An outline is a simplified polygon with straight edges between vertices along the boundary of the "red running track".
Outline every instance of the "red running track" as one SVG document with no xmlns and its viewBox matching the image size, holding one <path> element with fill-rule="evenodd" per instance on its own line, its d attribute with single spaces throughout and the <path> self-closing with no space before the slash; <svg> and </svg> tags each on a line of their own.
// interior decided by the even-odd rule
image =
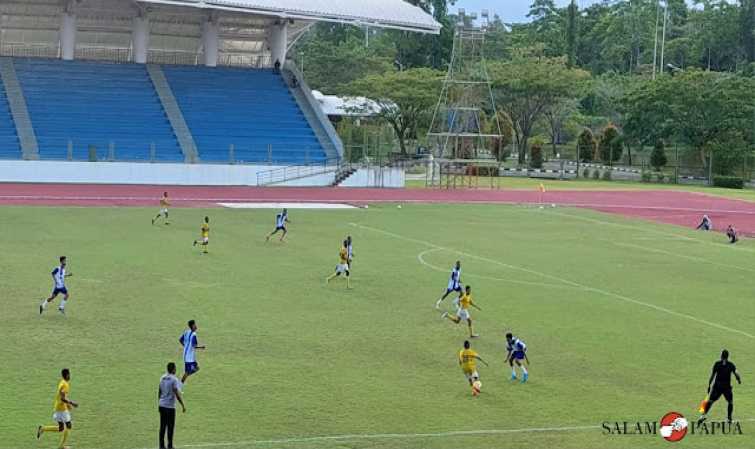
<svg viewBox="0 0 755 449">
<path fill-rule="evenodd" d="M 359 205 L 376 202 L 465 203 L 536 204 L 540 202 L 540 193 L 536 191 L 514 190 L 372 189 L 359 188 L 229 187 L 68 184 L 37 184 L 8 183 L 0 185 L 0 205 L 102 206 L 156 206 L 162 191 L 168 191 L 175 207 L 217 207 L 219 202 L 329 202 Z M 755 235 L 755 202 L 723 198 L 705 194 L 677 191 L 574 191 L 563 190 L 545 192 L 543 202 L 563 206 L 582 207 L 609 213 L 690 227 L 695 227 L 704 213 L 710 216 L 717 230 L 722 230 L 731 223 L 746 235 Z"/>
</svg>

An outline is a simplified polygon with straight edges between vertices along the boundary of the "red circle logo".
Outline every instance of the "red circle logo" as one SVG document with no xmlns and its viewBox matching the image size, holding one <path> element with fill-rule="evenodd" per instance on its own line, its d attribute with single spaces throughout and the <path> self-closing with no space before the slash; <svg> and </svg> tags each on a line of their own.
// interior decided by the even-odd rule
<svg viewBox="0 0 755 449">
<path fill-rule="evenodd" d="M 677 412 L 669 412 L 661 418 L 660 425 L 661 423 L 660 434 L 666 440 L 672 442 L 681 441 L 685 436 L 688 429 L 688 422 L 684 416 Z"/>
</svg>

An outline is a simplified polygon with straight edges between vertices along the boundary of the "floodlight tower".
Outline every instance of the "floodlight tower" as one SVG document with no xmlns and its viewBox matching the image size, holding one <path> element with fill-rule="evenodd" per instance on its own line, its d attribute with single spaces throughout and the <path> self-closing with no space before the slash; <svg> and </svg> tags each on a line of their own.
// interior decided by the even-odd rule
<svg viewBox="0 0 755 449">
<path fill-rule="evenodd" d="M 489 12 L 483 9 L 479 25 L 476 13 L 467 15 L 464 9 L 459 9 L 454 37 L 453 50 L 447 73 L 428 133 L 428 137 L 436 156 L 441 158 L 464 159 L 490 158 L 493 142 L 501 138 L 501 129 L 497 114 L 484 54 L 485 34 L 488 28 Z"/>
</svg>

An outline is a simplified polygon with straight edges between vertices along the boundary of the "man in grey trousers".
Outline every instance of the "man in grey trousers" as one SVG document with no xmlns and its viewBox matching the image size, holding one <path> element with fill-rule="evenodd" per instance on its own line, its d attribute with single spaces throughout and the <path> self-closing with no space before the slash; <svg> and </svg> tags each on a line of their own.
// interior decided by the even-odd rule
<svg viewBox="0 0 755 449">
<path fill-rule="evenodd" d="M 159 439 L 159 449 L 174 449 L 173 438 L 175 423 L 175 419 L 176 399 L 181 404 L 182 410 L 185 414 L 186 410 L 180 392 L 181 383 L 175 375 L 176 371 L 175 363 L 171 362 L 167 364 L 167 373 L 161 377 L 158 389 L 158 395 L 160 422 Z M 168 443 L 167 448 L 164 441 L 166 430 Z"/>
</svg>

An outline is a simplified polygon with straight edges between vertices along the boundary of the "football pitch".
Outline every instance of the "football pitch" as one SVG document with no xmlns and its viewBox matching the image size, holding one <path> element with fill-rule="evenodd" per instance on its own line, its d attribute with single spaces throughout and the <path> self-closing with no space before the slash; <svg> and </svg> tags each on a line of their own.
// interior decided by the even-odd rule
<svg viewBox="0 0 755 449">
<path fill-rule="evenodd" d="M 727 347 L 744 383 L 735 387 L 735 419 L 740 420 L 744 435 L 688 435 L 683 447 L 755 448 L 755 302 L 755 246 L 750 239 L 730 247 L 723 236 L 579 209 L 484 205 L 375 204 L 368 209 L 291 210 L 288 242 L 264 241 L 274 224 L 272 210 L 172 209 L 170 225 L 150 225 L 155 208 L 0 207 L 3 353 L 0 371 L 0 448 L 56 448 L 59 435 L 34 436 L 38 424 L 51 424 L 52 402 L 61 367 L 72 369 L 71 397 L 79 403 L 70 440 L 74 449 L 132 449 L 157 447 L 157 384 L 169 360 L 183 367 L 178 339 L 189 319 L 197 320 L 199 341 L 208 349 L 197 353 L 201 370 L 184 385 L 187 412 L 177 416 L 176 445 L 180 448 L 397 448 L 661 448 L 669 444 L 658 435 L 605 435 L 602 423 L 658 421 L 666 412 L 677 411 L 694 421 L 714 362 Z M 456 359 L 468 329 L 442 319 L 434 307 L 456 259 L 481 311 L 471 311 L 477 334 L 471 345 L 491 366 L 479 366 L 483 394 L 473 398 Z M 50 273 L 61 254 L 68 257 L 70 300 L 64 317 L 51 306 L 41 317 L 36 308 L 51 289 Z M 510 368 L 504 363 L 506 330 L 527 342 L 530 377 L 526 384 L 510 381 Z M 339 245 L 348 234 L 354 238 L 352 290 L 340 279 L 324 284 L 338 260 Z M 211 242 L 207 256 L 191 246 L 205 215 L 210 216 Z M 710 419 L 724 420 L 727 406 L 723 399 L 714 405 Z"/>
</svg>

